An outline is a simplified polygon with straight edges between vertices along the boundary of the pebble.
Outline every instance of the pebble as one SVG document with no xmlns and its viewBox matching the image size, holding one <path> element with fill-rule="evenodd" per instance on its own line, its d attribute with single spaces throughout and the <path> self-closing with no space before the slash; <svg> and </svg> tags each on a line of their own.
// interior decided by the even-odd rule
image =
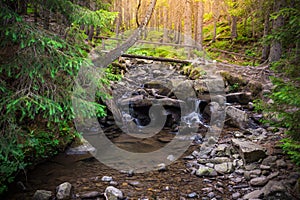
<svg viewBox="0 0 300 200">
<path fill-rule="evenodd" d="M 237 199 L 241 197 L 241 194 L 238 192 L 232 194 L 232 199 Z"/>
<path fill-rule="evenodd" d="M 167 170 L 166 165 L 167 164 L 161 163 L 157 165 L 157 170 L 160 171 L 166 171 Z"/>
<path fill-rule="evenodd" d="M 267 183 L 269 179 L 267 177 L 263 176 L 255 178 L 254 178 L 250 180 L 250 185 L 253 186 L 263 186 Z"/>
<path fill-rule="evenodd" d="M 211 199 L 215 197 L 215 193 L 213 192 L 211 192 L 207 194 L 207 197 L 211 198 Z"/>
<path fill-rule="evenodd" d="M 107 199 L 123 199 L 123 192 L 120 190 L 112 186 L 108 186 L 105 190 L 105 193 L 104 194 Z"/>
<path fill-rule="evenodd" d="M 56 197 L 58 200 L 69 199 L 71 196 L 72 190 L 72 186 L 69 182 L 65 182 L 61 184 L 57 187 L 57 192 Z"/>
<path fill-rule="evenodd" d="M 189 198 L 194 198 L 198 197 L 198 196 L 196 192 L 191 192 L 193 193 L 190 193 L 186 196 Z"/>
<path fill-rule="evenodd" d="M 105 182 L 109 182 L 113 180 L 113 178 L 109 176 L 103 176 L 101 179 L 101 181 Z"/>
</svg>

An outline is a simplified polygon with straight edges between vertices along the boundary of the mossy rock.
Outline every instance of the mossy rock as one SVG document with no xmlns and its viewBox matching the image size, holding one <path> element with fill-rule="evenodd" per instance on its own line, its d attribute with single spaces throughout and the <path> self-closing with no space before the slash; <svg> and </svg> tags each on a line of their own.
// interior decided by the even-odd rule
<svg viewBox="0 0 300 200">
<path fill-rule="evenodd" d="M 245 86 L 247 85 L 249 81 L 242 77 L 243 76 L 232 74 L 229 72 L 225 71 L 221 71 L 220 74 L 223 78 L 225 82 L 226 81 L 230 86 L 233 85 L 238 84 L 240 86 Z"/>
<path fill-rule="evenodd" d="M 257 81 L 252 81 L 254 80 L 250 81 L 249 82 L 245 88 L 245 90 L 251 92 L 253 97 L 259 97 L 262 91 L 263 91 L 263 87 L 262 83 L 261 83 Z"/>
</svg>

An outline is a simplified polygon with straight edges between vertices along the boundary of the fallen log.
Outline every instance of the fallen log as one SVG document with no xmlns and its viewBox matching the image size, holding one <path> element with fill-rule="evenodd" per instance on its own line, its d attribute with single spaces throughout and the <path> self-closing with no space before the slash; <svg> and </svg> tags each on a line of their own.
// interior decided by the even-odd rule
<svg viewBox="0 0 300 200">
<path fill-rule="evenodd" d="M 192 61 L 184 60 L 177 59 L 171 58 L 165 58 L 161 57 L 145 56 L 140 55 L 126 54 L 122 54 L 121 57 L 134 58 L 149 60 L 165 62 L 170 62 L 186 64 L 190 64 L 191 62 Z"/>
</svg>

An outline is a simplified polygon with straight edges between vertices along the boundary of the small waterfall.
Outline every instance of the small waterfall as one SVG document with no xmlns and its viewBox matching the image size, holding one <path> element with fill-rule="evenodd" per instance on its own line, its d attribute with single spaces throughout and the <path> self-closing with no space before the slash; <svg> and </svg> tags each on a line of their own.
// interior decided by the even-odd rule
<svg viewBox="0 0 300 200">
<path fill-rule="evenodd" d="M 201 124 L 202 125 L 206 127 L 209 127 L 203 122 L 204 120 L 201 113 L 200 114 L 199 106 L 201 102 L 202 101 L 198 99 L 194 99 L 194 110 L 190 113 L 187 115 L 182 117 L 182 121 L 188 125 L 189 127 Z"/>
</svg>

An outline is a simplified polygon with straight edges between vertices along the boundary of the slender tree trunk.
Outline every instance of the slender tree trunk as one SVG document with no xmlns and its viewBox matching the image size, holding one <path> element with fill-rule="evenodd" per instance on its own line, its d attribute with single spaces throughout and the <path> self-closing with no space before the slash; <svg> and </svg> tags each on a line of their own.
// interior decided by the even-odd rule
<svg viewBox="0 0 300 200">
<path fill-rule="evenodd" d="M 185 13 L 184 30 L 184 44 L 188 45 L 192 45 L 192 40 L 191 42 L 192 34 L 192 22 L 191 15 L 192 13 L 191 4 L 190 0 L 185 0 L 185 7 L 186 5 Z"/>
<path fill-rule="evenodd" d="M 88 38 L 89 41 L 92 41 L 94 34 L 94 27 L 92 24 L 89 29 Z"/>
<path fill-rule="evenodd" d="M 203 1 L 201 0 L 196 4 L 198 4 L 197 7 L 198 8 L 197 11 L 197 27 L 196 34 L 197 32 L 195 39 L 197 43 L 201 45 L 201 49 L 202 48 L 203 42 L 203 22 L 204 8 Z"/>
<path fill-rule="evenodd" d="M 270 50 L 269 59 L 270 62 L 277 61 L 281 58 L 282 52 L 282 46 L 281 42 L 275 39 L 274 39 L 271 44 Z M 284 25 L 284 18 L 283 16 L 279 16 L 273 21 L 273 25 L 272 27 L 273 31 L 277 31 L 278 29 Z M 277 0 L 276 2 L 275 0 L 274 11 L 276 12 L 283 8 L 285 4 L 285 0 Z"/>
<path fill-rule="evenodd" d="M 213 26 L 214 24 L 213 31 L 213 36 L 212 40 L 213 42 L 216 41 L 217 29 L 217 23 L 220 15 L 218 7 L 219 7 L 218 2 L 219 4 L 218 0 L 213 0 L 213 6 L 212 4 L 213 10 L 212 8 L 213 12 L 212 10 L 213 14 Z"/>
<path fill-rule="evenodd" d="M 233 39 L 237 38 L 238 34 L 237 33 L 237 16 L 232 16 L 231 32 L 231 39 Z"/>
<path fill-rule="evenodd" d="M 253 13 L 252 12 L 251 18 L 252 32 L 252 38 L 255 38 L 255 18 Z"/>
<path fill-rule="evenodd" d="M 269 33 L 270 26 L 269 17 L 269 12 L 267 12 L 265 16 L 264 22 L 264 26 L 263 37 L 266 37 Z M 268 59 L 270 51 L 270 45 L 268 44 L 264 44 L 262 52 L 262 60 L 265 61 Z"/>
<path fill-rule="evenodd" d="M 163 6 L 163 25 L 164 29 L 163 32 L 164 30 L 163 41 L 164 43 L 168 42 L 168 14 L 167 7 L 165 6 Z"/>
</svg>

